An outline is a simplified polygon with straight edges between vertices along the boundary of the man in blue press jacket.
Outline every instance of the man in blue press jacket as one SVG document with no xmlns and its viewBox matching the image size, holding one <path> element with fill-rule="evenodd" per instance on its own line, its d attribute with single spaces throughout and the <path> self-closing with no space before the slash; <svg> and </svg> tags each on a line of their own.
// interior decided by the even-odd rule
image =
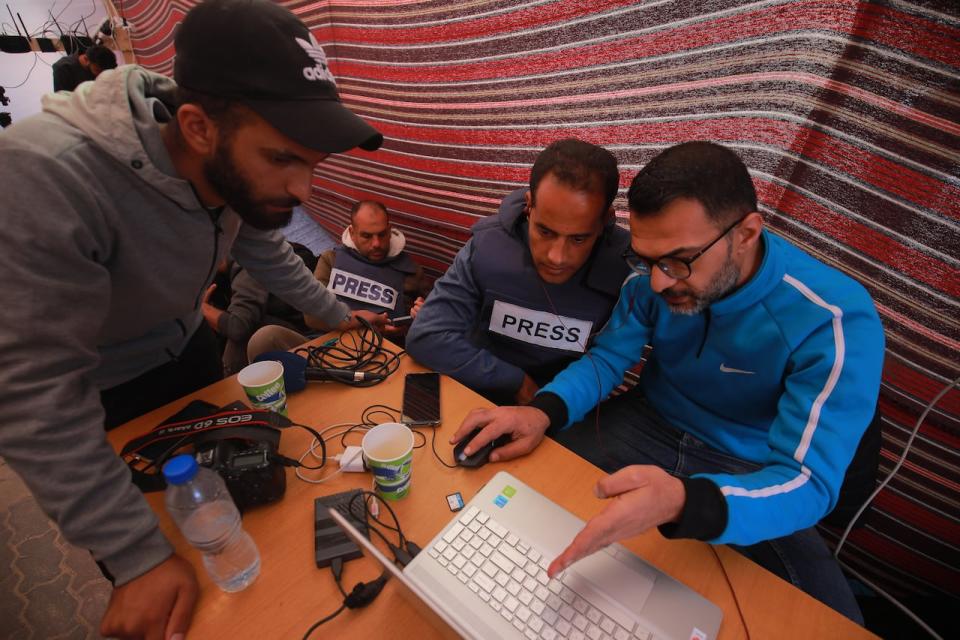
<svg viewBox="0 0 960 640">
<path fill-rule="evenodd" d="M 616 225 L 612 205 L 620 183 L 616 158 L 606 149 L 578 139 L 555 140 L 537 156 L 530 174 L 530 186 L 505 196 L 497 214 L 476 222 L 466 245 L 459 251 L 447 272 L 438 280 L 411 327 L 406 343 L 407 352 L 423 365 L 450 376 L 498 404 L 527 403 L 538 389 L 588 348 L 592 337 L 605 325 L 616 303 L 619 287 L 629 270 L 620 257 L 629 242 L 629 233 Z"/>
<path fill-rule="evenodd" d="M 472 411 L 452 440 L 457 441 L 478 426 L 487 425 L 466 449 L 468 454 L 505 432 L 514 440 L 492 453 L 491 460 L 506 460 L 532 451 L 550 426 L 564 430 L 555 438 L 609 473 L 594 491 L 602 499 L 612 499 L 550 566 L 551 577 L 581 557 L 657 525 L 667 538 L 694 538 L 717 544 L 728 544 L 860 624 L 861 614 L 840 569 L 813 526 L 834 508 L 845 472 L 876 407 L 884 349 L 883 331 L 872 300 L 861 285 L 765 230 L 750 175 L 736 153 L 714 143 L 690 142 L 665 150 L 638 173 L 629 190 L 631 247 L 623 256 L 634 272 L 623 284 L 616 309 L 589 351 L 546 385 L 527 406 Z M 593 417 L 568 430 L 604 399 L 638 360 L 646 344 L 652 347 L 637 388 L 599 407 L 600 436 L 595 433 Z"/>
</svg>

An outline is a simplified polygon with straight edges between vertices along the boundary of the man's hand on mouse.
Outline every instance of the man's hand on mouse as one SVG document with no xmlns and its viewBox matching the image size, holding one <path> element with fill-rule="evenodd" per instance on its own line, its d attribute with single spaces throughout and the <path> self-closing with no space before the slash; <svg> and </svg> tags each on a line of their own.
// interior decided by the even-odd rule
<svg viewBox="0 0 960 640">
<path fill-rule="evenodd" d="M 578 560 L 598 551 L 615 542 L 635 536 L 655 526 L 678 520 L 686 501 L 686 489 L 681 480 L 658 467 L 650 465 L 631 465 L 599 480 L 593 491 L 598 498 L 609 500 L 602 511 L 587 522 L 585 526 L 566 549 L 549 565 L 547 572 L 550 579 Z"/>
<path fill-rule="evenodd" d="M 498 407 L 491 409 L 475 409 L 470 412 L 450 440 L 454 445 L 477 428 L 482 428 L 481 432 L 473 438 L 464 450 L 465 455 L 471 455 L 480 448 L 504 434 L 509 434 L 512 439 L 510 443 L 494 450 L 490 457 L 491 462 L 509 460 L 529 453 L 541 442 L 549 425 L 549 419 L 544 412 L 533 407 Z"/>
</svg>

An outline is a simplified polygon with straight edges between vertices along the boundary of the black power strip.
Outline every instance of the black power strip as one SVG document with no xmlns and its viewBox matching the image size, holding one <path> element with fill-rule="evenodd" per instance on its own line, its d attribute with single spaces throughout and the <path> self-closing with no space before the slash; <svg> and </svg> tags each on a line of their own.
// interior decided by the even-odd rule
<svg viewBox="0 0 960 640">
<path fill-rule="evenodd" d="M 334 559 L 340 558 L 345 562 L 362 556 L 361 550 L 343 531 L 329 515 L 329 509 L 335 509 L 342 515 L 358 530 L 369 538 L 364 501 L 360 490 L 351 490 L 315 499 L 315 547 L 317 568 L 328 567 Z"/>
</svg>

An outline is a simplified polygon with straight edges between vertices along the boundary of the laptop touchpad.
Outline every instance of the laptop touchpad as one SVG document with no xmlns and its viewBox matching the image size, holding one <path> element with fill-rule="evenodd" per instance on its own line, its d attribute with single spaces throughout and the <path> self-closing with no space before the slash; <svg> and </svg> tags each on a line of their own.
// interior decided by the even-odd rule
<svg viewBox="0 0 960 640">
<path fill-rule="evenodd" d="M 653 587 L 656 576 L 654 571 L 638 562 L 634 567 L 612 557 L 603 550 L 574 563 L 567 571 L 571 571 L 590 582 L 597 589 L 629 610 L 639 614 Z"/>
</svg>

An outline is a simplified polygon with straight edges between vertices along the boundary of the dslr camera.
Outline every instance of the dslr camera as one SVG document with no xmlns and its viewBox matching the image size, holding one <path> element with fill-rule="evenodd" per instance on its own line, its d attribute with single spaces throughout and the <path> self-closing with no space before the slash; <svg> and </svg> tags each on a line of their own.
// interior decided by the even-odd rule
<svg viewBox="0 0 960 640">
<path fill-rule="evenodd" d="M 195 456 L 199 464 L 215 471 L 222 476 L 233 499 L 239 509 L 243 511 L 250 507 L 271 503 L 281 499 L 285 493 L 286 483 L 285 467 L 276 460 L 276 446 L 267 440 L 255 441 L 236 439 L 225 439 L 196 445 Z"/>
</svg>

